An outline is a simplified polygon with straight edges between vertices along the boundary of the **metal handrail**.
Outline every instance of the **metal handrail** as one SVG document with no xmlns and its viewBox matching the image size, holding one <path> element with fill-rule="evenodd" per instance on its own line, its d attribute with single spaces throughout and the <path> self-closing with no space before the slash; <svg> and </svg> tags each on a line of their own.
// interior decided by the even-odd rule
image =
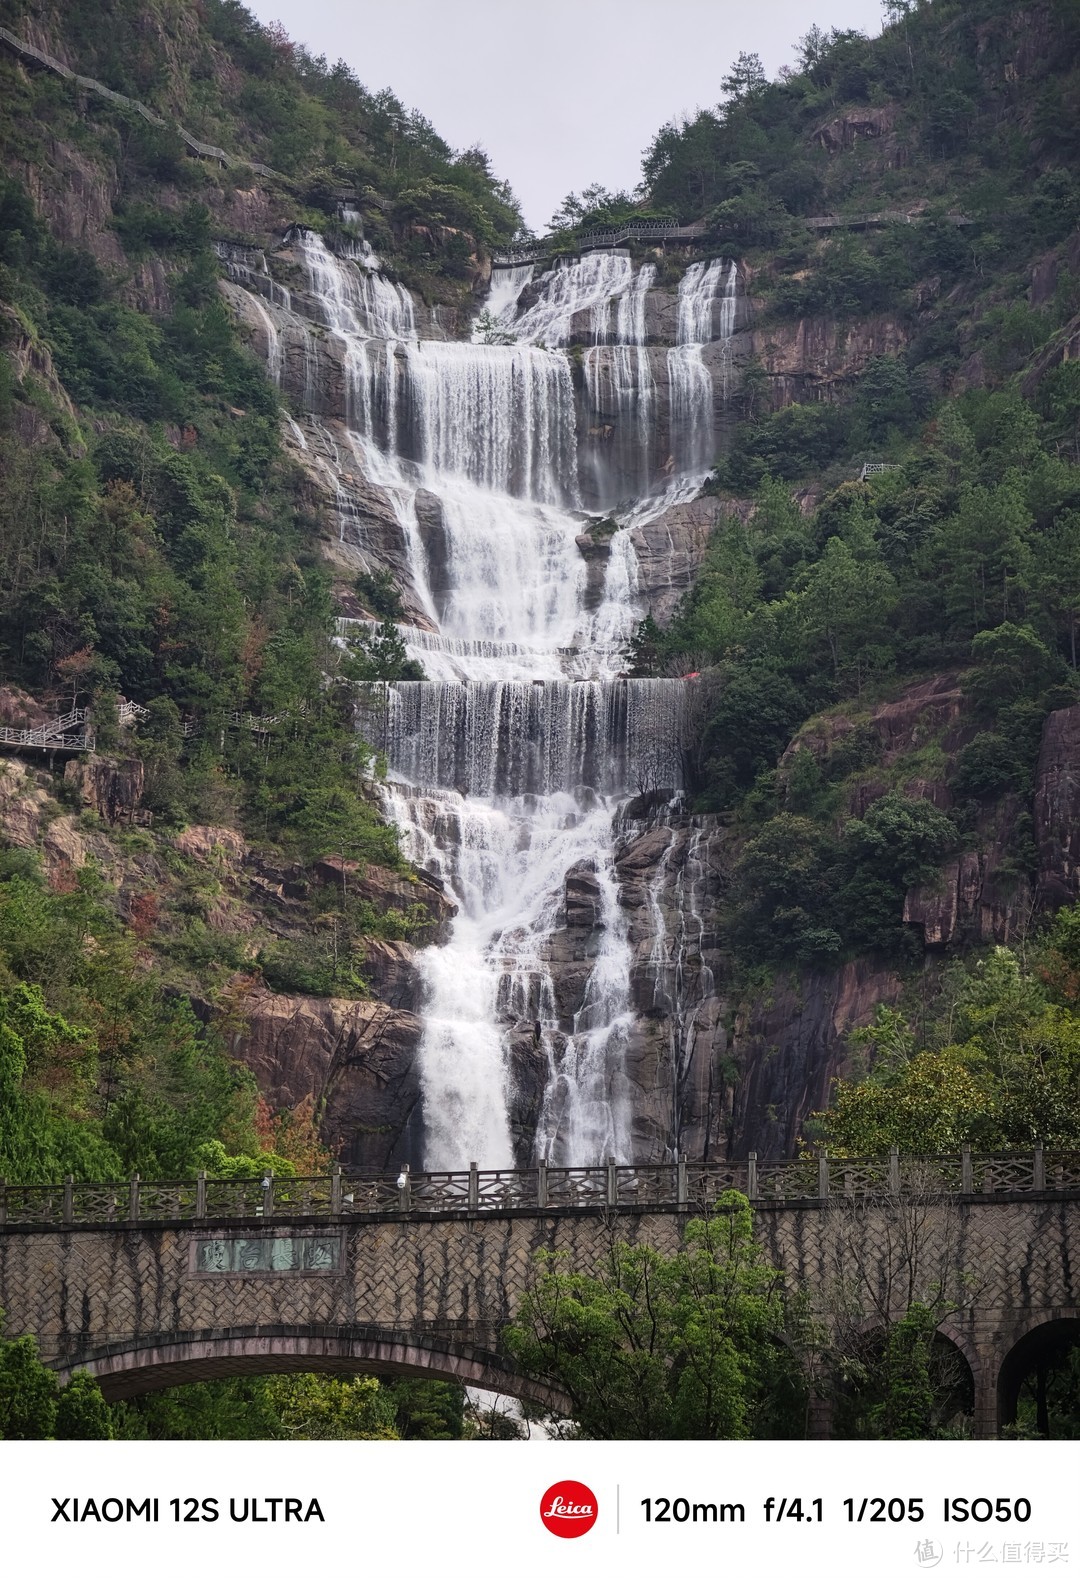
<svg viewBox="0 0 1080 1578">
<path fill-rule="evenodd" d="M 1010 1198 L 1027 1194 L 1080 1196 L 1080 1151 L 1046 1150 L 974 1154 L 966 1147 L 956 1154 L 916 1157 L 888 1155 L 859 1158 L 819 1156 L 760 1164 L 755 1153 L 736 1163 L 696 1163 L 682 1159 L 657 1164 L 554 1167 L 541 1163 L 536 1168 L 412 1173 L 407 1166 L 397 1175 L 342 1170 L 311 1177 L 198 1178 L 173 1181 L 65 1182 L 47 1185 L 0 1184 L 0 1230 L 16 1226 L 56 1228 L 166 1221 L 217 1223 L 258 1218 L 342 1219 L 378 1215 L 456 1216 L 511 1211 L 535 1214 L 604 1210 L 689 1210 L 709 1208 L 728 1190 L 735 1189 L 756 1203 L 811 1206 L 829 1200 L 878 1202 L 892 1198 Z"/>
<path fill-rule="evenodd" d="M 686 225 L 666 224 L 634 221 L 607 231 L 587 232 L 573 238 L 573 245 L 581 252 L 616 245 L 635 238 L 676 239 L 690 240 L 715 234 L 715 229 L 702 220 Z M 927 215 L 899 210 L 885 210 L 849 215 L 834 214 L 804 217 L 796 222 L 813 231 L 920 223 Z M 556 246 L 555 237 L 547 237 L 526 246 L 504 249 L 492 255 L 493 267 L 510 266 L 551 256 Z M 968 227 L 975 222 L 965 215 L 951 212 L 942 216 L 945 222 L 958 227 Z"/>
<path fill-rule="evenodd" d="M 89 714 L 86 708 L 74 708 L 66 714 L 34 728 L 20 729 L 6 726 L 0 727 L 0 744 L 15 747 L 30 747 L 42 749 L 57 748 L 72 750 L 93 750 L 95 737 L 92 731 L 84 730 L 76 735 L 73 731 L 81 729 Z"/>
</svg>

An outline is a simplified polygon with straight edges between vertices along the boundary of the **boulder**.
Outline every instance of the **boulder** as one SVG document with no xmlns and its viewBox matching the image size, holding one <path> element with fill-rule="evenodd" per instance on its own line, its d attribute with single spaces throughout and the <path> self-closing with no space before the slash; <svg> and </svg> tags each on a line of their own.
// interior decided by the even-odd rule
<svg viewBox="0 0 1080 1578">
<path fill-rule="evenodd" d="M 248 846 L 241 833 L 229 828 L 211 825 L 198 825 L 187 828 L 173 838 L 174 847 L 182 854 L 206 863 L 221 862 L 242 863 L 248 852 Z"/>
<path fill-rule="evenodd" d="M 567 872 L 564 881 L 566 927 L 590 930 L 602 927 L 602 899 L 595 863 L 590 861 L 577 864 Z"/>
</svg>

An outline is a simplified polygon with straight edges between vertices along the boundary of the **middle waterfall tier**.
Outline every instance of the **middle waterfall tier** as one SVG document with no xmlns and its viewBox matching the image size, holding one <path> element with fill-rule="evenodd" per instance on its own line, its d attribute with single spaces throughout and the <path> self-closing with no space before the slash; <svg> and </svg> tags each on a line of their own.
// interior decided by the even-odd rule
<svg viewBox="0 0 1080 1578">
<path fill-rule="evenodd" d="M 620 680 L 584 682 L 404 682 L 389 687 L 384 727 L 385 747 L 392 775 L 411 784 L 452 789 L 462 794 L 489 797 L 556 794 L 589 790 L 601 796 L 627 796 L 660 788 L 672 793 L 681 785 L 681 725 L 685 688 L 678 680 Z"/>
</svg>

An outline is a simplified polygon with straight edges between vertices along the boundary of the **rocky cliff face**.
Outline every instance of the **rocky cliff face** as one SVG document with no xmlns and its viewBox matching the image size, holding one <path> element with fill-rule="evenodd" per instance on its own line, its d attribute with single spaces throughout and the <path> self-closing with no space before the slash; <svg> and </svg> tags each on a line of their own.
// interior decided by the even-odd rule
<svg viewBox="0 0 1080 1578">
<path fill-rule="evenodd" d="M 273 1110 L 291 1109 L 313 1101 L 322 1140 L 344 1163 L 352 1167 L 387 1170 L 407 1161 L 418 1167 L 421 1159 L 417 1050 L 421 1029 L 419 1017 L 382 1001 L 361 1001 L 288 995 L 257 988 L 243 994 L 238 1006 L 245 1025 L 232 1039 L 233 1054 L 250 1067 Z"/>
</svg>

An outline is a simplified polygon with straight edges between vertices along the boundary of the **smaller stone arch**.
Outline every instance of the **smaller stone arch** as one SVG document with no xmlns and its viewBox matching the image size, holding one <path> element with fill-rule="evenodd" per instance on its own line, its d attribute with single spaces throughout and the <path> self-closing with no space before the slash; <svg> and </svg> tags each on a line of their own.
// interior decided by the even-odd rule
<svg viewBox="0 0 1080 1578">
<path fill-rule="evenodd" d="M 982 1367 L 965 1335 L 946 1320 L 938 1326 L 933 1341 L 940 1372 L 939 1380 L 943 1390 L 941 1409 L 951 1409 L 948 1415 L 937 1420 L 940 1428 L 960 1418 L 968 1420 L 967 1430 L 977 1429 L 978 1408 Z"/>
<path fill-rule="evenodd" d="M 1039 1434 L 1050 1434 L 1050 1422 L 1047 1409 L 1045 1380 L 1050 1360 L 1070 1346 L 1080 1346 L 1080 1310 L 1067 1308 L 1047 1311 L 1027 1322 L 1025 1328 L 1015 1339 L 1001 1361 L 997 1378 L 997 1412 L 999 1433 L 1016 1424 L 1021 1388 L 1034 1370 L 1036 1374 L 1036 1426 Z"/>
<path fill-rule="evenodd" d="M 964 1329 L 950 1318 L 936 1325 L 932 1335 L 931 1374 L 935 1389 L 934 1426 L 956 1429 L 958 1420 L 967 1420 L 963 1433 L 977 1433 L 979 1389 L 982 1372 L 974 1347 Z M 874 1315 L 850 1323 L 847 1338 L 859 1346 L 864 1362 L 878 1359 L 890 1328 L 888 1324 Z M 858 1393 L 848 1382 L 836 1387 L 835 1404 L 829 1407 L 829 1429 L 814 1433 L 828 1435 L 838 1425 L 842 1436 L 845 1425 L 850 1425 L 849 1411 L 856 1402 Z"/>
</svg>

